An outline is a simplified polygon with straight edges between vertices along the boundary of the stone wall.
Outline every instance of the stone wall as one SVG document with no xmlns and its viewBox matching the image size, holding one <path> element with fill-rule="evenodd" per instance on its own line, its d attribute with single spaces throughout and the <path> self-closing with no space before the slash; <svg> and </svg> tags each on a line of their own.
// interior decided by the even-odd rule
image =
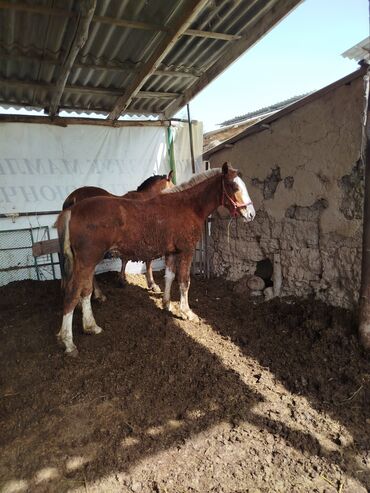
<svg viewBox="0 0 370 493">
<path fill-rule="evenodd" d="M 361 124 L 363 109 L 363 82 L 360 76 L 350 83 L 336 88 L 303 105 L 272 123 L 269 129 L 247 136 L 235 143 L 233 147 L 220 150 L 210 156 L 211 166 L 219 166 L 226 160 L 241 171 L 257 211 L 255 222 L 244 224 L 241 219 L 230 222 L 229 218 L 223 217 L 222 209 L 216 214 L 212 225 L 210 255 L 212 272 L 245 286 L 265 259 L 270 259 L 274 271 L 266 286 L 273 286 L 274 294 L 304 296 L 313 295 L 331 304 L 351 307 L 357 303 L 360 280 L 362 231 L 363 171 L 360 159 L 361 133 Z M 271 295 L 271 288 L 266 294 Z"/>
</svg>

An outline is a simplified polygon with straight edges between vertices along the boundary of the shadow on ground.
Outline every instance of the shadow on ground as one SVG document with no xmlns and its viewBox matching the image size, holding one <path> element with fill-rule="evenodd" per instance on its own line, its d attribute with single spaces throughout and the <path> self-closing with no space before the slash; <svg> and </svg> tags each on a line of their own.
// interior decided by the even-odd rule
<svg viewBox="0 0 370 493">
<path fill-rule="evenodd" d="M 340 425 L 328 433 L 333 443 L 338 446 L 335 452 L 318 451 L 340 466 L 343 471 L 359 480 L 366 488 L 370 490 L 370 436 L 369 431 L 370 419 L 370 359 L 358 343 L 356 314 L 348 310 L 332 307 L 313 299 L 306 300 L 290 298 L 283 301 L 276 299 L 264 303 L 242 297 L 234 292 L 232 283 L 217 279 L 212 281 L 197 281 L 192 294 L 194 310 L 219 334 L 231 340 L 240 350 L 243 355 L 259 362 L 262 368 L 266 368 L 292 395 L 305 399 L 319 414 L 310 417 L 311 421 L 317 420 L 313 427 L 319 426 L 320 416 L 328 415 Z M 299 414 L 298 406 L 293 406 L 292 413 Z"/>
<path fill-rule="evenodd" d="M 295 486 L 293 475 L 303 484 L 301 475 L 308 465 L 297 456 L 306 457 L 320 471 L 320 458 L 369 487 L 369 478 L 359 467 L 356 453 L 368 446 L 365 412 L 369 405 L 366 395 L 369 368 L 353 334 L 353 322 L 350 314 L 308 302 L 288 305 L 275 301 L 262 305 L 253 305 L 234 296 L 227 283 L 196 281 L 191 289 L 192 306 L 209 326 L 180 321 L 159 309 L 157 296 L 147 294 L 142 284 L 116 288 L 113 275 L 103 275 L 100 282 L 109 299 L 105 304 L 95 306 L 96 319 L 105 331 L 99 336 L 82 335 L 80 315 L 75 316 L 74 333 L 80 356 L 76 359 L 66 358 L 56 344 L 55 334 L 61 320 L 59 283 L 25 281 L 0 288 L 1 379 L 0 476 L 4 491 L 66 492 L 99 482 L 103 491 L 197 491 L 189 486 L 200 467 L 198 455 L 185 452 L 182 459 L 187 461 L 169 489 L 170 463 L 166 463 L 144 474 L 140 488 L 127 480 L 129 471 L 148 458 L 170 450 L 174 461 L 200 436 L 212 467 L 220 461 L 221 478 L 213 471 L 207 480 L 207 491 L 236 491 L 235 484 L 244 492 L 264 481 L 267 489 L 278 480 L 288 450 L 293 454 L 288 465 L 293 482 L 290 490 L 283 485 L 284 491 L 310 491 Z M 334 447 L 328 449 L 310 429 L 315 426 L 308 411 L 309 426 L 302 425 L 301 408 L 297 408 L 298 418 L 285 419 L 285 412 L 294 413 L 294 395 L 305 396 L 316 411 L 328 414 L 352 433 L 354 443 L 338 443 L 346 437 L 345 433 L 332 436 Z M 289 396 L 280 395 L 268 379 L 272 376 L 288 390 Z M 240 471 L 221 469 L 229 461 L 236 466 L 240 460 Z M 273 393 L 277 401 L 264 413 L 264 407 Z M 236 344 L 246 358 L 229 353 Z M 237 457 L 225 456 L 231 444 Z M 278 399 L 284 411 L 274 411 Z"/>
</svg>

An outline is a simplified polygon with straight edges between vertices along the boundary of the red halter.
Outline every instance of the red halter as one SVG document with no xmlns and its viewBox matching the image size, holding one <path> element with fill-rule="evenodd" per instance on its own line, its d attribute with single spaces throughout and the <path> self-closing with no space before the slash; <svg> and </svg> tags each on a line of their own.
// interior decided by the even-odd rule
<svg viewBox="0 0 370 493">
<path fill-rule="evenodd" d="M 225 187 L 224 176 L 222 179 L 222 194 L 221 205 L 224 206 L 225 202 L 225 195 L 233 207 L 232 211 L 230 211 L 231 216 L 236 218 L 238 214 L 238 210 L 242 208 L 252 204 L 252 202 L 244 203 L 239 203 L 234 200 L 227 192 Z"/>
</svg>

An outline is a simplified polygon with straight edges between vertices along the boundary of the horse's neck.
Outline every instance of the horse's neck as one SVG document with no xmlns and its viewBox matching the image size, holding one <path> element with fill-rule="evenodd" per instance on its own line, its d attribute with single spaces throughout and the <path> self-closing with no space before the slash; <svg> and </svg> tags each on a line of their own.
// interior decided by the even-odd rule
<svg viewBox="0 0 370 493">
<path fill-rule="evenodd" d="M 202 182 L 187 190 L 187 200 L 189 201 L 189 205 L 203 221 L 221 204 L 221 175 L 216 175 Z"/>
</svg>

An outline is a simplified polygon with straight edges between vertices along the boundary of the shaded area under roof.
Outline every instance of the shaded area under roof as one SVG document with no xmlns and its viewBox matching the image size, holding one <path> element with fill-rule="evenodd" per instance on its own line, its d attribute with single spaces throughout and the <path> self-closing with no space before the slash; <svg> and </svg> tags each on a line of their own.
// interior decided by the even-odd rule
<svg viewBox="0 0 370 493">
<path fill-rule="evenodd" d="M 111 121 L 128 114 L 157 115 L 168 118 L 172 116 L 295 7 L 301 0 L 178 0 L 174 2 L 159 0 L 48 0 L 0 1 L 0 104 L 44 109 L 52 117 L 62 110 L 73 110 L 103 112 Z"/>
</svg>

